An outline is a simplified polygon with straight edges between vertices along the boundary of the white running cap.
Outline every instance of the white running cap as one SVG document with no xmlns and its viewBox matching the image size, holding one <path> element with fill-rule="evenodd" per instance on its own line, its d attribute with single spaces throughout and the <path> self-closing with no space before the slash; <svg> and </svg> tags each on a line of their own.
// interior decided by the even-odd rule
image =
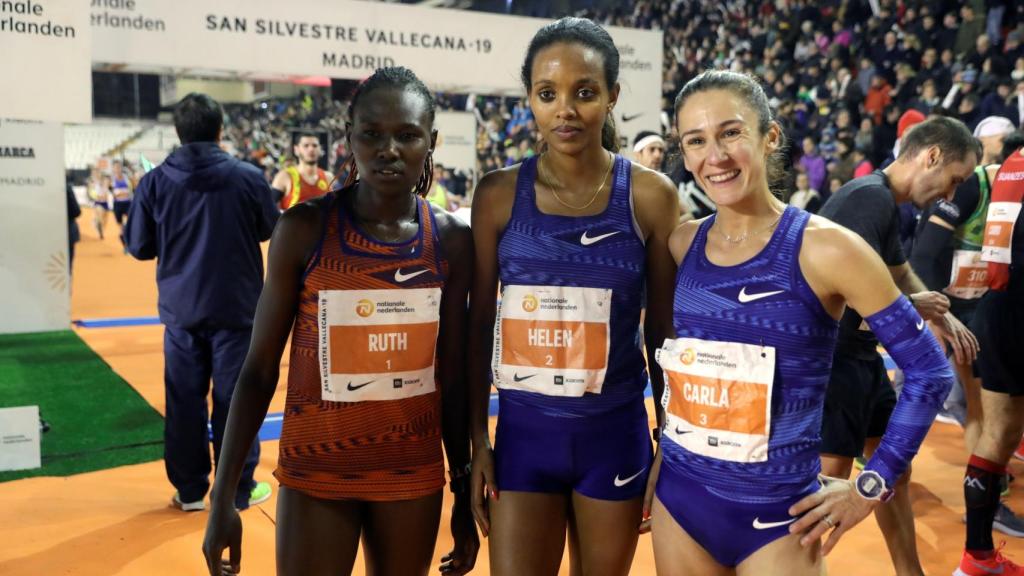
<svg viewBox="0 0 1024 576">
<path fill-rule="evenodd" d="M 977 138 L 1002 135 L 1007 134 L 1015 130 L 1013 123 L 1007 118 L 999 116 L 990 116 L 983 119 L 975 128 L 973 135 Z"/>
</svg>

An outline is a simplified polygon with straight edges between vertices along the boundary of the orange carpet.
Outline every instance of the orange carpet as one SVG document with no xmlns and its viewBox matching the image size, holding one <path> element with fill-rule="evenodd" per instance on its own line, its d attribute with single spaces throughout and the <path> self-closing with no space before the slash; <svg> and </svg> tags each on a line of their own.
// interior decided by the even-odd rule
<svg viewBox="0 0 1024 576">
<path fill-rule="evenodd" d="M 165 478 L 162 461 L 63 478 L 35 478 L 0 484 L 0 574 L 7 576 L 72 575 L 202 575 L 204 568 L 201 547 L 206 513 L 184 514 L 166 507 L 173 490 Z M 965 458 L 961 430 L 953 425 L 935 424 L 914 465 L 913 494 L 920 554 L 927 574 L 949 575 L 959 562 L 963 541 L 961 477 Z M 114 223 L 108 221 L 106 239 L 100 242 L 92 228 L 89 210 L 79 220 L 83 238 L 76 253 L 72 308 L 74 319 L 156 315 L 155 265 L 151 262 L 140 263 L 122 254 Z M 80 329 L 77 332 L 159 411 L 164 409 L 162 378 L 162 327 Z M 849 533 L 828 560 L 830 575 L 887 575 L 893 573 L 879 529 L 870 518 Z M 276 497 L 244 514 L 243 575 L 274 575 L 274 524 Z M 639 575 L 655 574 L 649 536 L 641 538 L 632 573 Z M 272 481 L 278 442 L 265 442 L 257 478 Z M 445 511 L 435 557 L 438 561 L 452 546 L 447 530 L 450 495 L 446 493 Z M 1007 553 L 1024 561 L 1024 541 L 1008 538 Z M 474 574 L 488 574 L 487 551 L 484 545 Z M 282 411 L 284 374 L 270 411 Z M 1016 488 L 1009 505 L 1024 512 L 1024 500 Z M 1018 476 L 1024 477 L 1024 465 L 1013 463 Z M 360 559 L 355 574 L 364 574 Z"/>
</svg>

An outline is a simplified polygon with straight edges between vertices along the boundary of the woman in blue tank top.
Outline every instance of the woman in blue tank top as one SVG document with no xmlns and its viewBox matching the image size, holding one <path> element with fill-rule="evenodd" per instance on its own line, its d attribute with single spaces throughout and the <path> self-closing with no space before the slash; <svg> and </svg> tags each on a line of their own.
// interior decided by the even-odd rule
<svg viewBox="0 0 1024 576">
<path fill-rule="evenodd" d="M 685 166 L 719 209 L 715 215 L 677 227 L 668 244 L 678 267 L 673 312 L 675 336 L 655 353 L 666 377 L 665 422 L 647 496 L 652 508 L 651 526 L 658 573 L 678 575 L 816 575 L 824 572 L 823 554 L 848 530 L 889 497 L 891 487 L 910 462 L 952 382 L 952 373 L 939 345 L 907 299 L 901 296 L 883 262 L 859 235 L 782 202 L 772 194 L 770 183 L 779 181 L 775 157 L 784 146 L 782 130 L 772 118 L 766 96 L 755 78 L 727 71 L 708 71 L 687 83 L 676 98 L 676 122 Z M 821 415 L 840 315 L 847 304 L 861 312 L 913 385 L 903 391 L 883 443 L 856 482 L 836 479 L 818 484 Z M 831 530 L 823 548 L 819 538 Z"/>
<path fill-rule="evenodd" d="M 620 158 L 611 117 L 618 95 L 618 53 L 608 33 L 589 20 L 567 18 L 543 27 L 530 44 L 522 73 L 533 114 L 547 147 L 542 155 L 485 176 L 476 190 L 472 220 L 477 263 L 471 301 L 470 373 L 474 451 L 473 475 L 474 515 L 489 540 L 492 574 L 557 575 L 568 529 L 571 561 L 576 574 L 628 574 L 637 541 L 643 493 L 653 455 L 643 395 L 648 381 L 639 328 L 642 296 L 646 287 L 647 305 L 645 332 L 653 349 L 670 333 L 673 265 L 666 241 L 679 218 L 675 190 L 666 177 Z M 488 406 L 492 378 L 499 391 L 499 416 L 493 454 L 488 428 Z M 500 280 L 501 304 L 494 303 Z"/>
</svg>

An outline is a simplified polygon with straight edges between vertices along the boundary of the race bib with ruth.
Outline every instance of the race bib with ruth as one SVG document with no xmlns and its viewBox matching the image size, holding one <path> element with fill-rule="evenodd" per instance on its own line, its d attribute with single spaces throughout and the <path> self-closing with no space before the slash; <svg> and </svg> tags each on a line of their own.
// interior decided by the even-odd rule
<svg viewBox="0 0 1024 576">
<path fill-rule="evenodd" d="M 435 391 L 435 355 L 440 313 L 441 288 L 418 288 L 414 289 L 353 290 L 325 290 L 319 292 L 319 354 L 322 389 L 321 398 L 325 401 L 348 402 L 403 399 Z"/>
</svg>

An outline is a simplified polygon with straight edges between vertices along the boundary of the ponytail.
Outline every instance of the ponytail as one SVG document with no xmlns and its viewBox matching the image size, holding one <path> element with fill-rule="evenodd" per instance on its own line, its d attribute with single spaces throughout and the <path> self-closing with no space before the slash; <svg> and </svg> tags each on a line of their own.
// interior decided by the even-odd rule
<svg viewBox="0 0 1024 576">
<path fill-rule="evenodd" d="M 601 142 L 603 148 L 611 152 L 616 153 L 620 150 L 619 138 L 613 115 L 611 112 L 609 112 L 602 127 Z"/>
</svg>

